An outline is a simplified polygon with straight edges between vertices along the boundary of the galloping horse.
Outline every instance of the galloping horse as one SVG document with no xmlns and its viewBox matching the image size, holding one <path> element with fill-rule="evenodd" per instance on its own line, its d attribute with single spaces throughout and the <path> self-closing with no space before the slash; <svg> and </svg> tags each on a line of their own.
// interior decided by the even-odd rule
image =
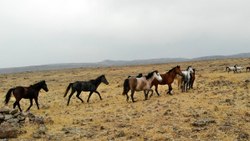
<svg viewBox="0 0 250 141">
<path fill-rule="evenodd" d="M 246 67 L 246 72 L 249 71 L 250 71 L 250 67 Z"/>
<path fill-rule="evenodd" d="M 19 101 L 23 98 L 26 99 L 30 99 L 30 105 L 26 111 L 27 111 L 32 107 L 33 103 L 33 99 L 34 99 L 38 109 L 39 109 L 39 105 L 38 100 L 39 91 L 42 89 L 48 92 L 48 88 L 46 82 L 44 80 L 28 87 L 18 86 L 14 88 L 9 89 L 5 97 L 5 104 L 7 105 L 11 97 L 12 92 L 16 100 L 14 104 L 13 103 L 13 107 L 14 109 L 17 105 L 19 109 L 22 112 Z"/>
<path fill-rule="evenodd" d="M 158 91 L 158 85 L 165 85 L 167 84 L 169 89 L 167 93 L 167 94 L 171 94 L 172 88 L 171 84 L 172 84 L 177 74 L 181 75 L 182 77 L 182 74 L 180 66 L 177 66 L 173 68 L 164 74 L 160 74 L 163 80 L 160 82 L 156 79 L 154 79 L 151 85 L 152 86 L 150 87 L 155 86 L 155 90 L 158 96 L 160 95 Z"/>
<path fill-rule="evenodd" d="M 100 100 L 102 100 L 101 96 L 99 92 L 97 90 L 98 87 L 101 83 L 102 82 L 107 85 L 109 84 L 109 83 L 105 77 L 105 75 L 102 75 L 100 76 L 94 80 L 86 81 L 77 81 L 73 83 L 71 83 L 69 84 L 64 95 L 65 98 L 67 94 L 71 87 L 72 89 L 72 90 L 68 98 L 67 106 L 69 105 L 70 99 L 75 92 L 77 92 L 77 93 L 76 97 L 81 100 L 82 104 L 83 102 L 83 100 L 79 97 L 82 91 L 90 91 L 87 102 L 89 102 L 89 100 L 93 92 L 97 93 L 99 96 Z"/>
<path fill-rule="evenodd" d="M 194 73 L 193 68 L 190 66 L 189 65 L 186 71 L 182 71 L 183 76 L 182 79 L 182 92 L 187 92 L 187 89 L 191 87 L 188 86 L 190 86 L 191 78 L 191 74 Z"/>
<path fill-rule="evenodd" d="M 146 76 L 143 76 L 139 78 L 134 77 L 130 77 L 126 79 L 125 80 L 123 86 L 123 95 L 126 95 L 127 97 L 127 103 L 129 100 L 128 92 L 131 90 L 131 96 L 132 102 L 135 102 L 134 97 L 133 98 L 135 91 L 144 91 L 145 100 L 147 100 L 149 91 L 151 91 L 153 94 L 153 90 L 151 88 L 151 84 L 154 79 L 157 79 L 158 81 L 162 81 L 162 78 L 158 72 L 159 71 L 154 71 L 150 73 Z"/>
</svg>

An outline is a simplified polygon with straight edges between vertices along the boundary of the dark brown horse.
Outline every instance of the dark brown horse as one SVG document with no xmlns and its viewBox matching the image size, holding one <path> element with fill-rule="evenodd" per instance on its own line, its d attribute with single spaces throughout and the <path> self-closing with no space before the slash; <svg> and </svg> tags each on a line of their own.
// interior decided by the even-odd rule
<svg viewBox="0 0 250 141">
<path fill-rule="evenodd" d="M 193 89 L 193 85 L 196 78 L 195 74 L 196 72 L 195 71 L 197 70 L 193 69 L 193 73 L 191 73 L 191 75 L 190 86 L 188 86 L 192 89 Z"/>
<path fill-rule="evenodd" d="M 246 67 L 246 72 L 250 71 L 250 67 Z"/>
<path fill-rule="evenodd" d="M 75 92 L 77 92 L 76 98 L 77 97 L 83 104 L 83 100 L 80 97 L 81 92 L 84 91 L 90 91 L 87 101 L 88 103 L 90 98 L 93 93 L 94 92 L 98 94 L 101 101 L 102 99 L 100 94 L 97 90 L 97 89 L 101 83 L 103 83 L 107 85 L 109 84 L 109 83 L 106 78 L 105 75 L 102 75 L 97 78 L 92 80 L 86 81 L 77 81 L 73 83 L 70 83 L 68 86 L 64 95 L 64 97 L 66 97 L 69 90 L 72 89 L 70 94 L 68 98 L 67 106 L 69 105 L 70 99 Z"/>
<path fill-rule="evenodd" d="M 14 104 L 13 103 L 13 107 L 14 109 L 17 105 L 19 109 L 22 112 L 19 101 L 23 98 L 26 99 L 30 99 L 30 105 L 26 111 L 27 111 L 32 107 L 33 103 L 33 99 L 34 99 L 38 109 L 39 109 L 39 105 L 38 100 L 39 91 L 42 89 L 48 92 L 48 88 L 46 82 L 44 80 L 28 87 L 18 86 L 14 88 L 12 88 L 7 92 L 5 100 L 5 104 L 7 105 L 11 97 L 12 92 L 16 100 Z"/>
<path fill-rule="evenodd" d="M 158 91 L 158 85 L 165 85 L 167 84 L 169 88 L 169 89 L 167 93 L 167 94 L 171 94 L 172 88 L 171 84 L 172 84 L 177 74 L 178 74 L 182 76 L 182 74 L 180 66 L 177 66 L 175 67 L 164 74 L 160 74 L 162 78 L 162 80 L 160 83 L 158 80 L 154 79 L 151 85 L 152 86 L 150 87 L 155 86 L 155 90 L 158 96 L 160 96 L 159 92 Z"/>
</svg>

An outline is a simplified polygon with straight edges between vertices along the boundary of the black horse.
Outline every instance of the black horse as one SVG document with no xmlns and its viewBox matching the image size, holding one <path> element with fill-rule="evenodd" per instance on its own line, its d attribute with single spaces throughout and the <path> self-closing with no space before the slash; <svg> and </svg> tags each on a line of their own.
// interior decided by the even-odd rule
<svg viewBox="0 0 250 141">
<path fill-rule="evenodd" d="M 30 105 L 26 111 L 27 111 L 32 107 L 33 103 L 33 99 L 35 99 L 35 103 L 36 103 L 38 109 L 39 109 L 39 105 L 38 100 L 39 91 L 42 89 L 48 92 L 48 88 L 46 82 L 44 80 L 32 85 L 31 85 L 28 87 L 18 86 L 14 88 L 9 89 L 9 91 L 7 92 L 5 100 L 5 104 L 7 105 L 11 97 L 12 92 L 16 100 L 14 104 L 13 103 L 13 107 L 14 109 L 17 105 L 19 109 L 22 112 L 19 101 L 23 98 L 26 99 L 30 99 Z"/>
<path fill-rule="evenodd" d="M 72 89 L 71 94 L 70 94 L 68 99 L 67 106 L 69 105 L 70 99 L 75 92 L 77 92 L 77 93 L 76 97 L 81 100 L 82 104 L 83 102 L 83 100 L 79 97 L 82 91 L 90 91 L 87 102 L 89 102 L 89 100 L 93 92 L 97 93 L 99 96 L 100 100 L 102 100 L 100 93 L 97 90 L 98 86 L 102 83 L 101 82 L 105 83 L 107 86 L 109 83 L 105 77 L 105 75 L 102 75 L 100 76 L 94 80 L 86 81 L 77 81 L 73 83 L 71 83 L 69 84 L 64 95 L 65 98 L 67 94 L 71 87 Z"/>
</svg>

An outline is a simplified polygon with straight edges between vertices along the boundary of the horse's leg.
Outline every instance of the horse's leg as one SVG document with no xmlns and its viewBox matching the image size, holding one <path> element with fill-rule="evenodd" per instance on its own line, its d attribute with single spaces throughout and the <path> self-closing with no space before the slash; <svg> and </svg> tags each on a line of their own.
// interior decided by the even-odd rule
<svg viewBox="0 0 250 141">
<path fill-rule="evenodd" d="M 18 109 L 19 107 L 20 112 L 22 112 L 22 109 L 21 109 L 19 101 L 17 103 Z"/>
<path fill-rule="evenodd" d="M 146 99 L 147 101 L 149 91 L 148 90 L 144 90 L 145 101 Z"/>
<path fill-rule="evenodd" d="M 169 90 L 167 93 L 167 94 L 172 95 L 171 90 L 172 92 L 172 88 L 171 84 L 168 84 Z"/>
<path fill-rule="evenodd" d="M 35 97 L 37 98 L 33 98 L 35 99 L 35 103 L 36 103 L 38 109 L 41 109 L 39 108 L 38 97 Z"/>
<path fill-rule="evenodd" d="M 13 105 L 13 108 L 14 110 L 17 104 L 17 101 L 15 101 Z"/>
<path fill-rule="evenodd" d="M 22 111 L 22 109 L 21 109 L 19 101 L 22 100 L 20 98 L 16 97 L 16 100 L 14 104 L 13 103 L 13 108 L 17 107 L 15 106 L 17 105 L 21 113 Z"/>
<path fill-rule="evenodd" d="M 72 96 L 75 92 L 76 91 L 72 89 L 71 93 L 70 94 L 68 99 L 67 106 L 69 105 L 70 100 Z"/>
<path fill-rule="evenodd" d="M 183 88 L 182 92 L 185 92 L 186 90 L 186 82 L 184 80 L 183 84 Z"/>
<path fill-rule="evenodd" d="M 34 99 L 30 98 L 30 106 L 27 108 L 26 112 L 29 111 L 33 104 L 33 100 Z"/>
<path fill-rule="evenodd" d="M 84 102 L 80 97 L 81 91 L 78 91 L 76 97 L 81 100 L 82 104 Z"/>
<path fill-rule="evenodd" d="M 136 90 L 131 90 L 131 96 L 132 102 L 136 102 L 134 100 L 134 96 L 133 98 L 135 91 Z"/>
<path fill-rule="evenodd" d="M 148 95 L 150 91 L 151 93 L 150 98 L 152 94 L 153 96 L 153 90 L 151 88 L 149 91 L 148 89 L 146 96 L 147 96 L 146 99 L 148 99 Z"/>
<path fill-rule="evenodd" d="M 129 97 L 127 92 L 126 94 L 127 98 L 127 103 L 129 101 Z"/>
<path fill-rule="evenodd" d="M 95 90 L 94 92 L 98 94 L 100 99 L 101 101 L 102 99 L 102 98 L 99 92 Z"/>
<path fill-rule="evenodd" d="M 89 104 L 89 100 L 91 96 L 93 93 L 93 92 L 92 90 L 89 94 L 87 101 Z"/>
<path fill-rule="evenodd" d="M 159 92 L 158 91 L 158 85 L 155 85 L 155 90 L 158 96 L 160 96 Z M 151 97 L 153 94 L 153 93 L 149 96 Z"/>
</svg>

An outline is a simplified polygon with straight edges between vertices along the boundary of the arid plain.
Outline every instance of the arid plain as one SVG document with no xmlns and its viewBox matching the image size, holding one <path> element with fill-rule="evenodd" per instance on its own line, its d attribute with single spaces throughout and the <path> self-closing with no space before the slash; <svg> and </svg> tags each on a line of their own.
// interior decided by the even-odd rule
<svg viewBox="0 0 250 141">
<path fill-rule="evenodd" d="M 229 59 L 161 64 L 119 67 L 93 68 L 86 68 L 17 73 L 13 74 L 0 74 L 0 88 L 2 107 L 4 107 L 4 97 L 8 89 L 19 85 L 28 86 L 41 80 L 46 80 L 50 92 L 40 91 L 39 100 L 41 109 L 37 110 L 35 103 L 30 111 L 32 114 L 44 117 L 49 122 L 45 122 L 46 130 L 40 138 L 35 138 L 34 135 L 39 129 L 41 125 L 27 122 L 22 127 L 23 133 L 13 140 L 94 140 L 178 140 L 222 140 L 229 141 L 250 139 L 250 96 L 249 92 L 250 86 L 250 72 L 244 71 L 240 73 L 226 72 L 225 67 L 237 64 L 245 67 L 250 65 L 250 58 L 243 59 Z M 177 65 L 180 65 L 182 70 L 186 69 L 190 65 L 196 69 L 196 80 L 194 84 L 194 89 L 190 90 L 186 93 L 182 93 L 177 87 L 177 82 L 173 82 L 173 95 L 166 95 L 167 86 L 159 86 L 159 91 L 161 96 L 154 95 L 148 100 L 144 101 L 144 97 L 142 92 L 135 92 L 136 103 L 126 102 L 126 97 L 122 95 L 124 79 L 129 75 L 136 75 L 140 73 L 146 74 L 154 70 L 164 73 Z M 65 99 L 63 96 L 69 83 L 78 80 L 87 80 L 94 79 L 104 73 L 110 85 L 101 84 L 98 90 L 101 93 L 103 100 L 100 100 L 97 94 L 93 94 L 88 104 L 87 102 L 88 92 L 83 92 L 80 96 L 84 101 L 84 103 L 77 99 L 75 94 L 71 99 L 69 106 L 66 106 L 68 96 Z M 21 100 L 21 108 L 26 109 L 29 105 L 29 100 Z M 13 95 L 7 107 L 12 108 L 14 99 Z"/>
</svg>

